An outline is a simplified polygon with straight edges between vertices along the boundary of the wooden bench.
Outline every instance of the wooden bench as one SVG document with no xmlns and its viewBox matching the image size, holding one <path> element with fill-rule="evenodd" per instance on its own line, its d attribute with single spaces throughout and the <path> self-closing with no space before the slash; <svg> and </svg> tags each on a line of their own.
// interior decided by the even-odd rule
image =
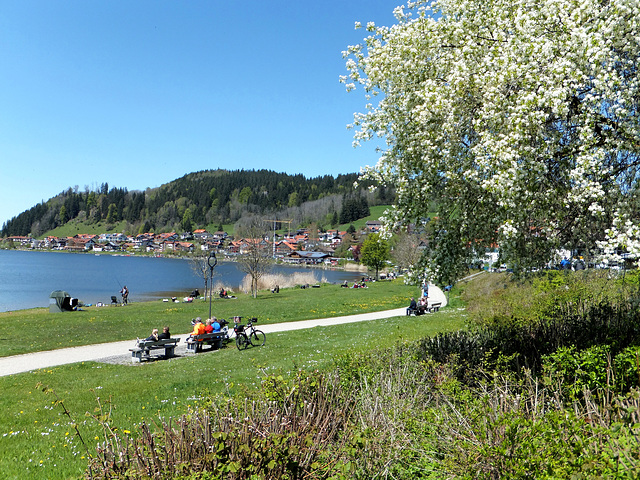
<svg viewBox="0 0 640 480">
<path fill-rule="evenodd" d="M 434 303 L 430 305 L 428 305 L 418 306 L 417 309 L 409 311 L 409 315 L 416 316 L 422 315 L 428 313 L 433 313 L 438 311 L 442 304 L 441 302 L 437 302 L 439 303 Z"/>
<path fill-rule="evenodd" d="M 228 333 L 224 331 L 220 331 L 218 332 L 209 333 L 198 335 L 193 335 L 187 338 L 187 353 L 196 353 L 202 351 L 203 345 L 209 345 L 211 350 L 215 350 L 221 348 L 225 340 L 228 339 Z"/>
<path fill-rule="evenodd" d="M 150 350 L 164 349 L 164 358 L 170 358 L 175 356 L 175 350 L 176 344 L 181 340 L 178 338 L 172 338 L 168 339 L 164 339 L 156 341 L 144 340 L 139 340 L 135 347 L 129 349 L 132 353 L 132 362 L 140 362 L 144 359 L 150 359 Z"/>
<path fill-rule="evenodd" d="M 440 302 L 436 303 L 434 303 L 426 308 L 427 312 L 432 313 L 439 311 L 440 306 L 441 308 L 442 303 Z"/>
</svg>

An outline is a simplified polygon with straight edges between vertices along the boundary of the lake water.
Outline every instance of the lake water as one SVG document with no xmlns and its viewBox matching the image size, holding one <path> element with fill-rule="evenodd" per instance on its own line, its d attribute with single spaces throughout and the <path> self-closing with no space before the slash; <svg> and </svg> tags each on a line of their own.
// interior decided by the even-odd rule
<svg viewBox="0 0 640 480">
<path fill-rule="evenodd" d="M 0 312 L 37 307 L 48 307 L 50 293 L 55 290 L 63 290 L 86 304 L 109 303 L 112 295 L 116 295 L 120 300 L 119 290 L 126 284 L 130 292 L 129 300 L 134 302 L 158 299 L 169 296 L 185 297 L 196 287 L 203 294 L 204 283 L 192 270 L 188 261 L 181 259 L 66 253 L 62 252 L 51 252 L 0 250 Z M 330 283 L 342 283 L 345 279 L 351 282 L 362 277 L 361 273 L 327 269 L 310 269 L 302 267 L 274 266 L 272 273 L 290 274 L 301 271 L 315 273 L 319 281 L 324 276 Z M 219 281 L 235 288 L 240 284 L 245 274 L 239 271 L 235 263 L 220 261 L 214 271 L 214 284 Z"/>
</svg>

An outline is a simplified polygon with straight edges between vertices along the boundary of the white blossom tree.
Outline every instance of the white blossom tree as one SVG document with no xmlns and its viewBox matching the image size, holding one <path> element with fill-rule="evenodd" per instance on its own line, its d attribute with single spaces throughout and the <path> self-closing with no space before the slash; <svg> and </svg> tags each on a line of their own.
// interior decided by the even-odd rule
<svg viewBox="0 0 640 480">
<path fill-rule="evenodd" d="M 640 144 L 638 67 L 640 59 L 640 10 L 638 0 L 439 0 L 432 3 L 417 0 L 395 10 L 397 24 L 390 27 L 365 26 L 370 34 L 361 45 L 350 46 L 345 53 L 349 74 L 341 78 L 350 91 L 360 83 L 367 95 L 366 111 L 355 115 L 355 145 L 377 136 L 387 140 L 377 165 L 363 168 L 364 176 L 396 188 L 398 200 L 385 219 L 386 228 L 405 225 L 425 216 L 432 199 L 440 206 L 430 251 L 438 264 L 425 258 L 421 266 L 443 280 L 457 276 L 471 252 L 498 243 L 502 257 L 520 270 L 544 264 L 558 247 L 587 249 L 599 244 L 602 249 L 639 243 L 626 237 L 638 234 L 629 215 L 631 194 L 637 187 Z M 625 217 L 624 239 L 613 220 Z"/>
</svg>

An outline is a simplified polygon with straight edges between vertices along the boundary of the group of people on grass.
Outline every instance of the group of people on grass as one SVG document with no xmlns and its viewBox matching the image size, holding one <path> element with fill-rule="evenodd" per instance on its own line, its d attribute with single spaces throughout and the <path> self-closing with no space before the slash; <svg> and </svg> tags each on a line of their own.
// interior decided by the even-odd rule
<svg viewBox="0 0 640 480">
<path fill-rule="evenodd" d="M 345 288 L 368 288 L 364 280 L 361 282 L 359 283 L 355 281 L 352 287 L 349 287 L 347 280 L 345 280 L 341 287 Z"/>
<path fill-rule="evenodd" d="M 229 295 L 228 291 L 224 288 L 221 288 L 219 292 L 219 297 L 222 298 L 237 298 L 233 295 Z"/>
</svg>

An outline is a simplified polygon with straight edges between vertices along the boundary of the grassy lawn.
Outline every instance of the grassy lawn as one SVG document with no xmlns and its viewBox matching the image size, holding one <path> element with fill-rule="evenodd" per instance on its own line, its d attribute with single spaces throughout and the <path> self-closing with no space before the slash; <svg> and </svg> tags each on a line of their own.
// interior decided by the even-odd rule
<svg viewBox="0 0 640 480">
<path fill-rule="evenodd" d="M 45 350 L 146 337 L 154 327 L 169 325 L 173 334 L 187 333 L 191 331 L 191 319 L 199 316 L 205 319 L 209 313 L 209 300 L 197 300 L 193 303 L 165 303 L 160 301 L 133 303 L 126 306 L 84 307 L 82 311 L 58 313 L 51 313 L 45 308 L 0 313 L 0 357 Z M 417 288 L 404 285 L 401 280 L 371 283 L 368 289 L 346 289 L 337 285 L 323 284 L 320 288 L 302 289 L 281 289 L 279 294 L 272 294 L 268 291 L 260 292 L 255 300 L 250 295 L 239 294 L 237 299 L 226 299 L 214 298 L 212 302 L 212 315 L 229 320 L 232 316 L 257 317 L 260 324 L 278 323 L 317 318 L 331 317 L 391 309 L 408 305 L 408 299 L 417 292 Z"/>
<path fill-rule="evenodd" d="M 286 375 L 299 369 L 322 370 L 330 367 L 336 356 L 350 352 L 376 349 L 414 340 L 446 330 L 453 330 L 465 327 L 465 315 L 458 299 L 454 297 L 450 306 L 436 314 L 419 317 L 399 317 L 374 321 L 269 334 L 265 346 L 238 352 L 232 344 L 222 350 L 169 360 L 139 364 L 116 365 L 90 362 L 64 366 L 0 378 L 0 387 L 3 393 L 0 399 L 0 450 L 0 471 L 3 479 L 42 478 L 79 478 L 85 469 L 87 451 L 74 431 L 73 422 L 77 423 L 90 454 L 103 436 L 93 416 L 99 401 L 111 414 L 111 425 L 121 430 L 133 430 L 141 422 L 155 422 L 187 413 L 207 395 L 237 394 L 256 387 L 265 375 L 274 374 Z M 208 314 L 208 303 L 167 305 L 159 302 L 52 315 L 39 311 L 13 312 L 11 319 L 2 318 L 2 339 L 10 335 L 15 339 L 36 318 L 47 326 L 41 330 L 59 332 L 58 347 L 70 340 L 62 340 L 72 332 L 74 345 L 104 340 L 105 327 L 112 339 L 129 338 L 167 320 L 177 332 L 191 330 L 186 325 L 192 316 Z M 256 301 L 249 298 L 214 302 L 214 312 L 225 317 L 233 314 L 256 315 L 265 323 L 338 315 L 405 306 L 407 293 L 413 294 L 415 289 L 395 282 L 380 282 L 365 291 L 328 286 L 318 289 L 281 291 L 279 296 L 263 293 Z M 56 396 L 44 393 L 36 387 L 39 382 L 55 390 Z M 62 399 L 73 419 L 63 414 L 57 398 Z M 33 351 L 44 345 L 46 336 L 33 341 Z M 18 323 L 23 329 L 18 326 L 7 327 L 6 323 Z M 102 332 L 99 339 L 95 339 L 95 332 Z"/>
</svg>

